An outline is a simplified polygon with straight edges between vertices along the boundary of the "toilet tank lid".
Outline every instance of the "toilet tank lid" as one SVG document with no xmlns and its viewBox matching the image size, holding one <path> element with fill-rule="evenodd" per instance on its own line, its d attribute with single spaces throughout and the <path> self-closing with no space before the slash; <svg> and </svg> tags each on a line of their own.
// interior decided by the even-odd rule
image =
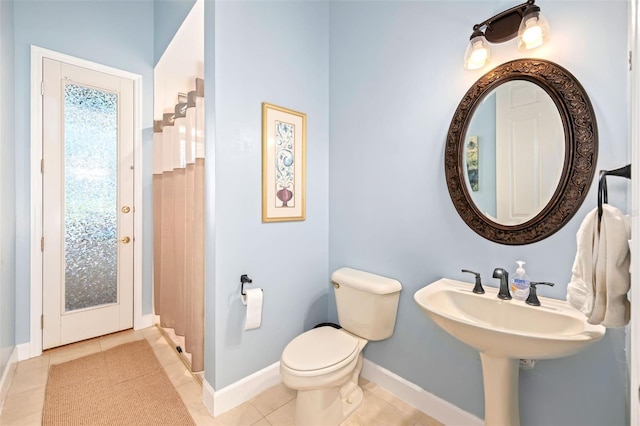
<svg viewBox="0 0 640 426">
<path fill-rule="evenodd" d="M 331 281 L 338 284 L 348 286 L 360 290 L 376 294 L 386 294 L 398 292 L 402 290 L 402 286 L 400 282 L 394 279 L 371 273 L 346 267 L 335 270 L 331 276 Z"/>
</svg>

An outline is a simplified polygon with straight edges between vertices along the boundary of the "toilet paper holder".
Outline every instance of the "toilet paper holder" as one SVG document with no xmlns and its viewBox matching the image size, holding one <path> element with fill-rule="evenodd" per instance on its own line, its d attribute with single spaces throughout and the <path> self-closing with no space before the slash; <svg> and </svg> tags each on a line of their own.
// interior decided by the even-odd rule
<svg viewBox="0 0 640 426">
<path fill-rule="evenodd" d="M 246 274 L 242 274 L 240 278 L 241 286 L 241 295 L 246 296 L 245 290 L 244 289 L 244 285 L 246 284 L 250 284 L 252 283 L 252 279 Z"/>
</svg>

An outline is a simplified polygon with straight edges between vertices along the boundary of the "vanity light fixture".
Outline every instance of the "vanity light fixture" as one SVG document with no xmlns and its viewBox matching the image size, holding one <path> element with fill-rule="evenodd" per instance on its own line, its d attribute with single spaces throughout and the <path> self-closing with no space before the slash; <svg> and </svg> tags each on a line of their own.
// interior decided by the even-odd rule
<svg viewBox="0 0 640 426">
<path fill-rule="evenodd" d="M 488 61 L 490 57 L 489 43 L 501 43 L 517 37 L 517 42 L 519 50 L 526 50 L 536 48 L 548 40 L 549 36 L 549 26 L 546 20 L 542 15 L 539 7 L 534 4 L 536 0 L 529 0 L 524 3 L 506 10 L 474 26 L 470 41 L 465 54 L 464 63 L 465 68 L 470 70 L 482 68 Z"/>
</svg>

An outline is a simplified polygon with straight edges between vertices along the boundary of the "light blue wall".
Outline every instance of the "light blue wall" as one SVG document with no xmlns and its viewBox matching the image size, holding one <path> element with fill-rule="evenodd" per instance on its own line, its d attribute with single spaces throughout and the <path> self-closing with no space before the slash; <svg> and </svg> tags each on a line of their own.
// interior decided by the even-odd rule
<svg viewBox="0 0 640 426">
<path fill-rule="evenodd" d="M 20 343 L 29 342 L 30 307 L 29 270 L 30 239 L 30 201 L 28 196 L 30 189 L 29 165 L 30 151 L 30 44 L 142 75 L 143 175 L 142 187 L 143 191 L 143 314 L 151 313 L 152 202 L 151 181 L 153 102 L 154 31 L 153 24 L 153 2 L 143 0 L 122 2 L 92 0 L 88 1 L 32 1 L 20 0 L 15 2 L 14 10 L 15 40 L 15 71 L 16 191 L 20 196 L 16 201 L 16 233 L 17 237 L 16 260 L 17 289 L 16 302 L 16 341 Z"/>
<path fill-rule="evenodd" d="M 191 10 L 197 0 L 153 0 L 154 38 L 154 65 L 158 63 L 164 52 L 180 27 L 182 23 Z"/>
<path fill-rule="evenodd" d="M 16 312 L 15 295 L 16 280 L 15 265 L 15 202 L 16 198 L 15 185 L 15 175 L 14 114 L 13 107 L 15 99 L 13 85 L 14 46 L 13 1 L 1 1 L 0 6 L 0 62 L 1 66 L 0 75 L 0 377 L 3 373 L 16 343 L 15 334 L 15 316 Z"/>
<path fill-rule="evenodd" d="M 207 102 L 207 165 L 215 160 L 215 169 L 207 167 L 207 197 L 213 196 L 211 187 L 215 187 L 215 207 L 208 203 L 207 220 L 207 307 L 206 331 L 215 328 L 215 354 L 209 341 L 205 358 L 206 378 L 217 390 L 278 361 L 285 346 L 295 336 L 327 318 L 328 269 L 329 77 L 329 4 L 325 2 L 240 2 L 222 1 L 215 3 L 215 14 L 209 10 L 206 14 L 207 48 L 205 79 L 208 85 L 215 80 L 215 106 Z M 261 102 L 267 102 L 307 113 L 306 220 L 298 222 L 261 223 Z M 245 309 L 241 302 L 239 277 L 246 272 L 253 280 L 253 287 L 264 288 L 262 325 L 259 329 L 243 332 Z M 215 73 L 211 66 L 211 43 L 215 38 Z M 215 247 L 215 271 L 212 267 L 212 248 Z M 215 315 L 210 305 L 214 290 Z M 210 136 L 214 121 L 215 140 Z"/>
<path fill-rule="evenodd" d="M 498 245 L 481 238 L 466 226 L 456 212 L 448 194 L 443 171 L 443 156 L 447 131 L 458 102 L 473 83 L 488 69 L 470 72 L 463 69 L 464 50 L 473 25 L 513 4 L 500 1 L 363 2 L 331 2 L 330 87 L 330 271 L 345 264 L 401 280 L 403 287 L 394 337 L 367 345 L 365 357 L 482 419 L 484 415 L 481 369 L 478 353 L 443 332 L 417 308 L 412 295 L 421 287 L 442 277 L 472 281 L 459 270 L 465 268 L 480 271 L 485 282 L 494 285 L 490 272 L 498 266 L 513 270 L 517 259 L 527 260 L 527 272 L 532 279 L 555 281 L 557 286 L 542 293 L 564 299 L 576 250 L 575 235 L 582 219 L 596 204 L 595 187 L 574 219 L 558 233 L 536 244 L 514 247 Z M 561 64 L 578 78 L 591 98 L 597 116 L 600 136 L 599 168 L 614 168 L 628 163 L 627 80 L 627 3 L 623 1 L 595 1 L 583 2 L 546 0 L 541 6 L 552 28 L 551 44 L 531 53 L 520 53 L 513 42 L 492 46 L 492 66 L 526 55 L 542 57 Z M 626 372 L 623 331 L 613 330 L 600 342 L 568 359 L 541 361 L 534 370 L 521 373 L 520 402 L 523 425 L 625 425 L 626 421 Z M 616 188 L 610 190 L 610 203 L 625 208 L 627 182 L 615 182 Z M 334 301 L 329 297 L 330 315 L 335 319 Z"/>
</svg>

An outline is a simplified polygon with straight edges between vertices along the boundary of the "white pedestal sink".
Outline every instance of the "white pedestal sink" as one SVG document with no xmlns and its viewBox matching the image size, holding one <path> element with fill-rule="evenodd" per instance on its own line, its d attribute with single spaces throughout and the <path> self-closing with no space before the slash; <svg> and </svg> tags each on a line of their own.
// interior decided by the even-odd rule
<svg viewBox="0 0 640 426">
<path fill-rule="evenodd" d="M 414 296 L 415 301 L 430 318 L 451 335 L 479 351 L 482 363 L 485 401 L 485 425 L 490 426 L 519 426 L 518 374 L 519 359 L 547 359 L 568 356 L 576 353 L 604 336 L 606 329 L 599 325 L 587 324 L 586 316 L 564 301 L 540 297 L 542 306 L 536 307 L 528 305 L 523 301 L 497 299 L 497 288 L 485 287 L 485 294 L 472 293 L 473 284 L 443 278 L 417 291 Z"/>
</svg>

